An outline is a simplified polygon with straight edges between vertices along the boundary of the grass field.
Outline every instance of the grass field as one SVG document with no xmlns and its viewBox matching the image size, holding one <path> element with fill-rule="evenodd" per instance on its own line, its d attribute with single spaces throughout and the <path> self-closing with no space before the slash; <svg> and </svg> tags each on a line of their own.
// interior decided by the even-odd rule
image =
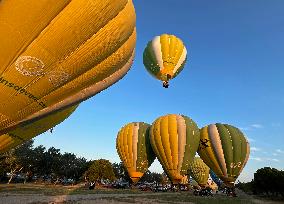
<svg viewBox="0 0 284 204">
<path fill-rule="evenodd" d="M 258 198 L 238 191 L 238 197 L 234 198 L 221 194 L 214 195 L 213 197 L 204 197 L 194 196 L 191 191 L 183 192 L 166 192 L 162 193 L 144 192 L 136 189 L 132 190 L 128 189 L 124 190 L 112 189 L 100 189 L 90 190 L 82 185 L 70 186 L 59 186 L 35 184 L 14 184 L 6 185 L 2 184 L 0 187 L 0 203 L 11 204 L 23 204 L 27 203 L 32 204 L 72 204 L 79 203 L 83 204 L 96 203 L 109 204 L 140 203 L 144 204 L 149 203 L 151 204 L 156 203 L 187 203 L 204 204 L 208 203 L 213 204 L 254 204 L 279 204 L 284 202 L 280 201 L 271 201 Z"/>
</svg>

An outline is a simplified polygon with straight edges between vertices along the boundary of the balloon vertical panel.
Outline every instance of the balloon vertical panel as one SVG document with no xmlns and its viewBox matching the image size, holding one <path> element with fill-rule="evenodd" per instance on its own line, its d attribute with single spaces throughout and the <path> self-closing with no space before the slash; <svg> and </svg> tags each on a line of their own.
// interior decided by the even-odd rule
<svg viewBox="0 0 284 204">
<path fill-rule="evenodd" d="M 235 181 L 248 161 L 250 151 L 249 144 L 246 138 L 242 132 L 237 128 L 233 126 L 225 124 L 218 124 L 213 124 L 203 127 L 200 132 L 200 144 L 198 152 L 200 156 L 203 160 L 214 172 L 217 176 L 225 182 L 225 184 L 232 185 Z"/>
<path fill-rule="evenodd" d="M 2 1 L 0 5 L 0 41 L 6 47 L 0 51 L 0 96 L 2 100 L 0 104 L 0 135 L 10 131 L 23 122 L 30 121 L 35 117 L 48 115 L 55 111 L 75 104 L 87 99 L 111 85 L 123 77 L 129 69 L 132 63 L 136 39 L 136 32 L 135 28 L 136 20 L 135 11 L 131 0 L 119 0 L 115 1 L 107 0 L 90 0 L 82 1 L 78 0 L 66 1 L 60 0 L 51 4 L 45 0 L 41 1 L 34 1 L 13 0 L 9 1 Z"/>
<path fill-rule="evenodd" d="M 155 120 L 152 125 L 150 132 L 150 138 L 151 144 L 156 155 L 170 179 L 174 183 L 180 183 L 182 179 L 187 173 L 188 168 L 190 163 L 193 159 L 198 147 L 200 137 L 198 128 L 194 121 L 187 117 L 182 115 L 172 114 L 162 116 Z"/>
<path fill-rule="evenodd" d="M 150 125 L 146 123 L 140 122 L 134 122 L 126 125 L 122 127 L 117 136 L 116 142 L 116 146 L 118 154 L 123 164 L 127 170 L 130 177 L 134 183 L 138 182 L 139 180 L 147 170 L 154 160 L 155 159 L 155 155 L 150 145 L 149 136 L 149 131 Z"/>
<path fill-rule="evenodd" d="M 150 74 L 159 80 L 163 81 L 167 81 L 174 78 L 181 72 L 184 67 L 187 57 L 187 50 L 185 46 L 181 40 L 177 37 L 173 35 L 166 34 L 162 34 L 162 35 L 154 37 L 151 41 L 149 41 L 144 51 L 143 56 L 143 62 L 146 69 Z"/>
<path fill-rule="evenodd" d="M 203 187 L 206 185 L 209 177 L 209 170 L 210 170 L 208 166 L 204 163 L 202 159 L 198 157 L 195 157 L 193 161 L 190 163 L 188 172 L 199 185 Z"/>
</svg>

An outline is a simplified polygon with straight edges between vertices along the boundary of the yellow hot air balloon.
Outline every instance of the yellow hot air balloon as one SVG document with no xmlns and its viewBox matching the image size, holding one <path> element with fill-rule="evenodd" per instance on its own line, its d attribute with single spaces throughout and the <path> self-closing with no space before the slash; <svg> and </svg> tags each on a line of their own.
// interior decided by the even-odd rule
<svg viewBox="0 0 284 204">
<path fill-rule="evenodd" d="M 79 105 L 75 105 L 67 108 L 64 110 L 59 111 L 39 120 L 21 126 L 6 134 L 0 136 L 0 153 L 2 153 L 11 149 L 40 134 L 52 128 L 63 121 L 67 118 L 75 111 L 78 106 Z"/>
<path fill-rule="evenodd" d="M 131 0 L 59 0 L 55 1 L 45 0 L 1 0 L 0 5 L 0 95 L 0 135 L 10 132 L 22 124 L 30 123 L 37 119 L 40 119 L 54 112 L 79 103 L 107 88 L 124 76 L 130 68 L 133 58 L 136 39 L 135 23 L 136 23 L 135 11 Z"/>
<path fill-rule="evenodd" d="M 144 51 L 143 58 L 143 62 L 145 67 L 150 74 L 156 78 L 162 81 L 165 88 L 168 88 L 169 85 L 168 81 L 174 78 L 183 70 L 186 60 L 187 52 L 186 48 L 183 43 L 179 38 L 174 35 L 164 34 L 155 37 L 149 42 L 148 42 L 147 46 Z"/>
<path fill-rule="evenodd" d="M 140 122 L 134 122 L 126 125 L 122 127 L 117 136 L 116 145 L 117 151 L 119 156 L 127 170 L 129 175 L 133 182 L 133 183 L 137 183 L 139 180 L 147 170 L 149 166 L 154 162 L 155 156 L 150 144 L 149 131 L 150 125 L 146 123 Z"/>
<path fill-rule="evenodd" d="M 229 186 L 233 186 L 235 181 L 248 161 L 250 150 L 249 144 L 247 140 L 241 131 L 237 128 L 230 125 L 217 123 L 218 124 L 213 124 L 203 127 L 200 132 L 200 144 L 199 148 L 198 153 L 204 162 L 209 166 L 220 179 L 224 181 L 225 185 Z"/>
<path fill-rule="evenodd" d="M 209 176 L 209 170 L 210 170 L 208 166 L 204 163 L 202 159 L 198 157 L 195 157 L 193 161 L 190 163 L 188 171 L 189 175 L 198 183 L 200 187 L 205 187 L 207 183 Z"/>
<path fill-rule="evenodd" d="M 151 144 L 154 151 L 158 159 L 162 165 L 167 175 L 174 184 L 180 183 L 182 179 L 187 173 L 188 168 L 190 163 L 193 159 L 196 153 L 198 146 L 200 137 L 198 128 L 195 122 L 186 116 L 174 114 L 170 114 L 168 115 L 162 116 L 155 120 L 152 125 L 150 132 Z"/>
</svg>

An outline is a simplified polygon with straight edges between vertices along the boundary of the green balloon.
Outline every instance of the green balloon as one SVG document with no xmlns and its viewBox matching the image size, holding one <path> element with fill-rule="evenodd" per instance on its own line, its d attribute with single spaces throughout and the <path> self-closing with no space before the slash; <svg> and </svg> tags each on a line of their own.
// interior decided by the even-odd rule
<svg viewBox="0 0 284 204">
<path fill-rule="evenodd" d="M 202 187 L 206 185 L 209 177 L 209 170 L 210 170 L 208 166 L 204 163 L 202 159 L 198 157 L 195 157 L 193 161 L 190 163 L 188 171 L 189 175 Z"/>
</svg>

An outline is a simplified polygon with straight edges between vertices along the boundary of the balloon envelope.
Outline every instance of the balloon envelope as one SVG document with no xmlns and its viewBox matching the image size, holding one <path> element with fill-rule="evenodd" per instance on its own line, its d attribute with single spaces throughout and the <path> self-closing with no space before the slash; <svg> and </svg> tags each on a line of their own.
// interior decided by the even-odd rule
<svg viewBox="0 0 284 204">
<path fill-rule="evenodd" d="M 173 183 L 180 183 L 182 179 L 187 173 L 188 168 L 190 163 L 193 159 L 198 147 L 200 137 L 198 128 L 195 122 L 186 116 L 174 114 L 171 114 L 160 117 L 153 122 L 150 133 L 151 143 L 153 149 L 156 155 L 167 175 Z"/>
<path fill-rule="evenodd" d="M 188 172 L 191 177 L 200 185 L 198 186 L 204 187 L 207 183 L 209 176 L 209 167 L 205 164 L 201 158 L 197 157 L 195 157 L 193 161 L 189 164 L 189 167 Z"/>
<path fill-rule="evenodd" d="M 166 34 L 162 34 L 162 35 L 154 37 L 150 42 L 148 42 L 147 46 L 144 51 L 143 58 L 143 62 L 145 67 L 150 74 L 156 78 L 163 81 L 167 81 L 174 78 L 181 72 L 184 67 L 186 61 L 187 51 L 182 41 L 177 37 L 173 35 Z"/>
<path fill-rule="evenodd" d="M 237 128 L 230 125 L 217 123 L 218 124 L 213 124 L 203 127 L 200 131 L 200 144 L 199 148 L 198 153 L 202 159 L 214 172 L 225 184 L 230 185 L 234 185 L 233 184 L 241 172 L 248 160 L 250 151 L 249 144 L 247 140 L 241 131 Z"/>
<path fill-rule="evenodd" d="M 153 162 L 155 158 L 155 155 L 150 144 L 149 131 L 150 125 L 146 123 L 140 122 L 134 122 L 128 124 L 121 128 L 117 136 L 116 145 L 117 151 L 119 156 L 127 170 L 130 177 L 134 183 L 138 182 L 139 180 L 147 170 L 148 168 Z"/>
<path fill-rule="evenodd" d="M 0 136 L 0 153 L 2 153 L 14 148 L 19 145 L 32 138 L 37 136 L 62 122 L 67 118 L 75 111 L 78 106 L 79 105 L 76 105 L 54 113 L 48 116 L 28 124 L 20 126 L 12 131 L 6 134 Z"/>
<path fill-rule="evenodd" d="M 219 187 L 222 185 L 223 181 L 210 169 L 209 173 L 212 179 L 217 185 Z"/>
<path fill-rule="evenodd" d="M 88 1 L 76 0 L 59 0 L 50 2 L 50 0 L 3 0 L 0 4 L 0 94 L 0 134 L 4 134 L 16 128 L 22 123 L 33 122 L 34 118 L 46 116 L 57 110 L 62 110 L 66 107 L 74 105 L 92 96 L 110 86 L 124 76 L 130 68 L 133 58 L 136 38 L 135 23 L 135 11 L 131 0 L 92 0 Z"/>
</svg>

